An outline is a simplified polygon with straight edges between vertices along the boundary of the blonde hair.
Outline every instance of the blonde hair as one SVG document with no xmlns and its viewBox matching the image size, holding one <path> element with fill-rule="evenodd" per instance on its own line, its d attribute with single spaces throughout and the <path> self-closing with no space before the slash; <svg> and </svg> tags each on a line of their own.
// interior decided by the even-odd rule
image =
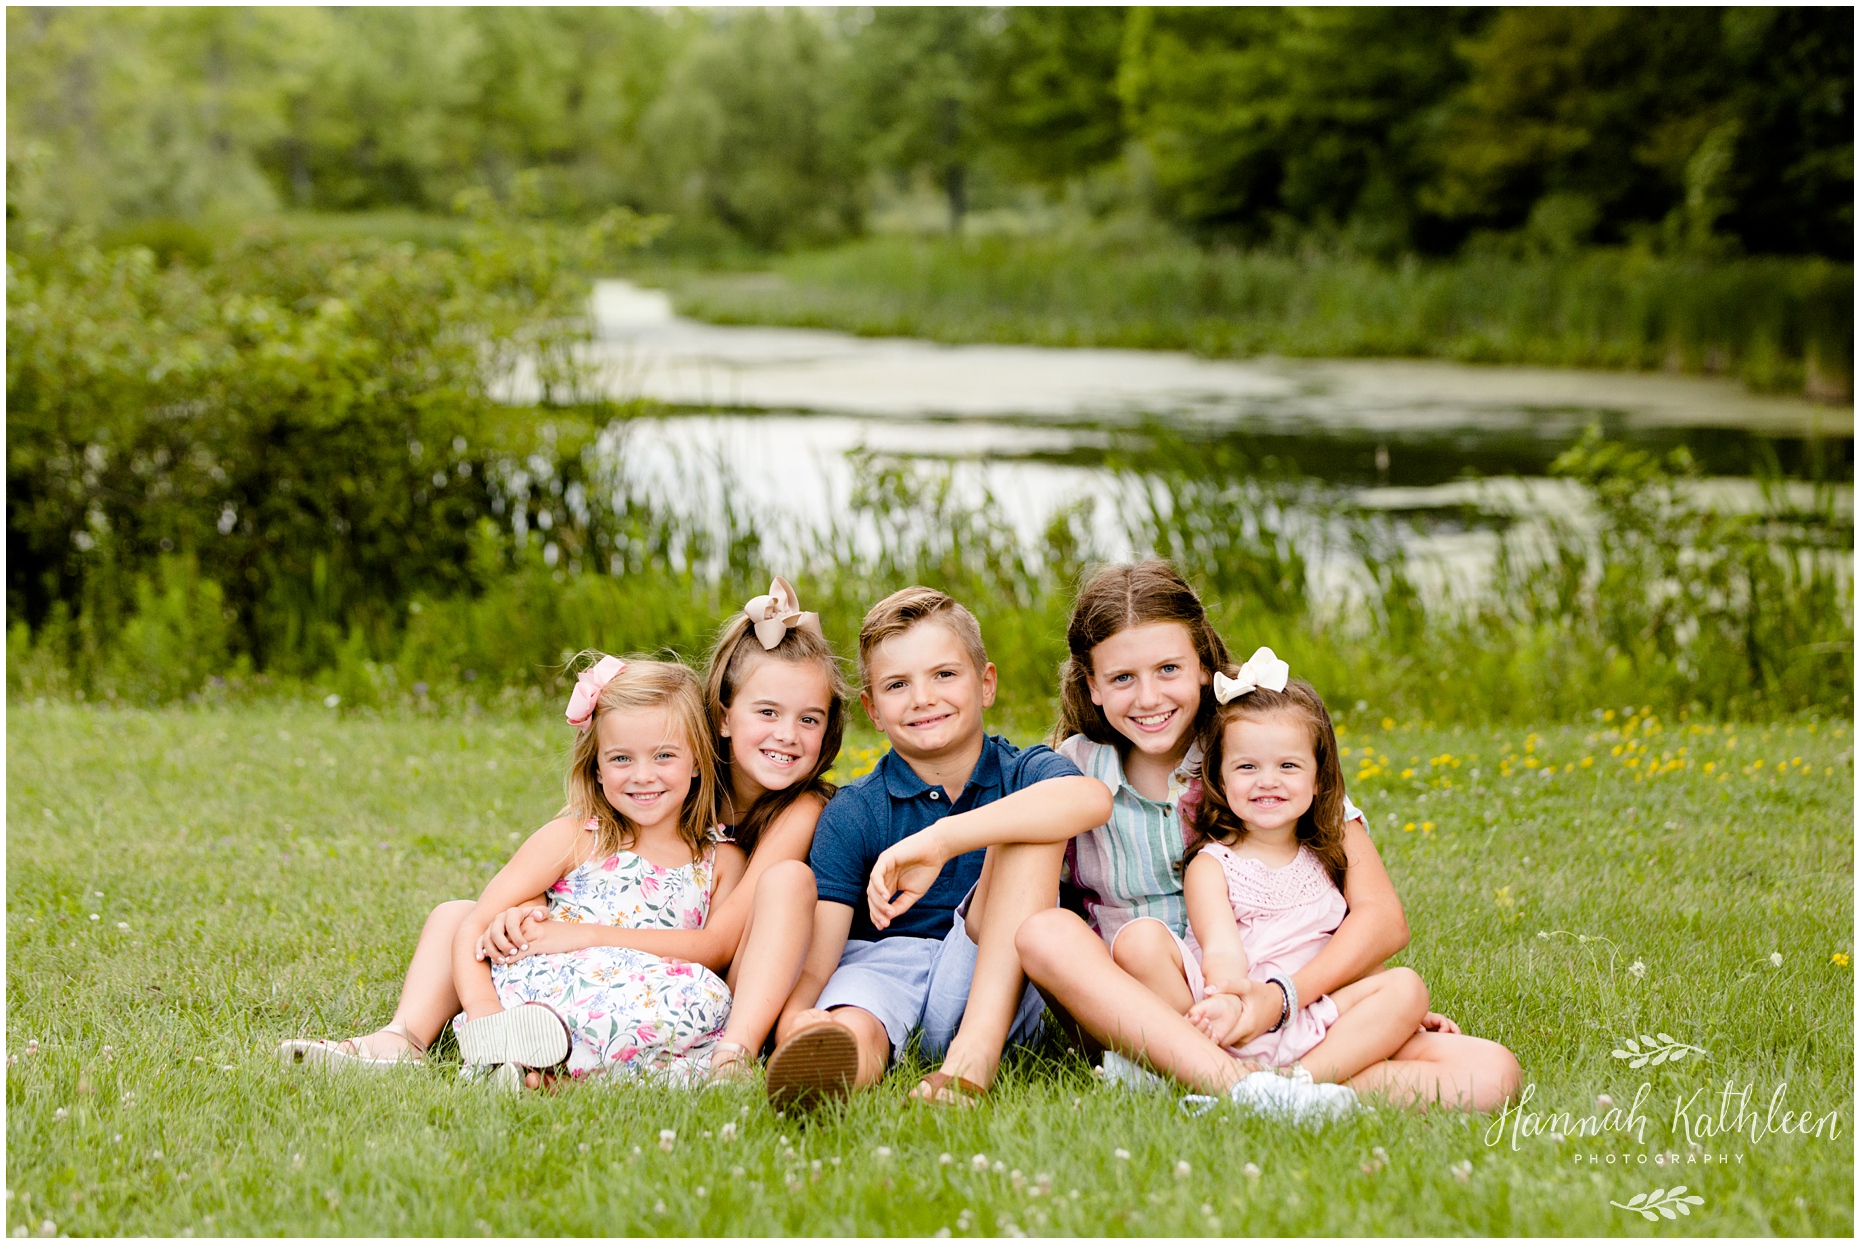
<svg viewBox="0 0 1860 1244">
<path fill-rule="evenodd" d="M 1228 801 L 1222 777 L 1227 726 L 1236 720 L 1288 715 L 1300 719 L 1310 732 L 1316 766 L 1312 804 L 1300 818 L 1295 830 L 1298 843 L 1311 849 L 1341 891 L 1348 866 L 1343 839 L 1344 784 L 1334 729 L 1323 701 L 1313 687 L 1302 679 L 1291 678 L 1282 692 L 1260 687 L 1218 707 L 1202 733 L 1202 795 L 1195 819 L 1195 834 L 1184 854 L 1183 868 L 1209 840 L 1233 845 L 1246 839 L 1246 828 Z M 1232 678 L 1239 672 L 1235 666 L 1222 671 Z"/>
<path fill-rule="evenodd" d="M 579 731 L 570 755 L 565 785 L 566 805 L 562 814 L 593 824 L 596 839 L 595 858 L 602 858 L 633 847 L 638 829 L 608 801 L 600 785 L 598 725 L 604 714 L 634 714 L 663 709 L 676 729 L 683 731 L 692 752 L 695 773 L 678 815 L 677 831 L 697 859 L 701 856 L 716 821 L 717 799 L 715 752 L 708 727 L 703 690 L 695 673 L 680 663 L 626 657 L 626 667 L 609 681 L 599 696 L 587 725 Z M 570 665 L 591 664 L 605 654 L 584 651 Z"/>
<path fill-rule="evenodd" d="M 828 680 L 829 700 L 819 756 L 811 772 L 781 791 L 766 791 L 749 809 L 737 809 L 732 839 L 747 855 L 753 853 L 763 831 L 803 794 L 814 794 L 824 801 L 831 798 L 837 788 L 823 777 L 837 759 L 844 731 L 844 702 L 849 691 L 837 656 L 820 631 L 808 626 L 789 627 L 774 649 L 764 649 L 759 641 L 748 640 L 753 623 L 741 610 L 724 625 L 709 656 L 705 695 L 710 734 L 715 746 L 714 768 L 719 795 L 731 789 L 729 744 L 720 733 L 737 688 L 766 660 L 780 660 L 795 664 L 816 663 Z"/>
<path fill-rule="evenodd" d="M 861 686 L 870 691 L 870 653 L 879 644 L 906 632 L 922 622 L 935 619 L 948 626 L 965 648 L 973 663 L 978 677 L 984 673 L 988 660 L 978 621 L 970 611 L 945 593 L 925 586 L 912 586 L 894 592 L 873 606 L 864 618 L 859 635 L 858 662 Z"/>
</svg>

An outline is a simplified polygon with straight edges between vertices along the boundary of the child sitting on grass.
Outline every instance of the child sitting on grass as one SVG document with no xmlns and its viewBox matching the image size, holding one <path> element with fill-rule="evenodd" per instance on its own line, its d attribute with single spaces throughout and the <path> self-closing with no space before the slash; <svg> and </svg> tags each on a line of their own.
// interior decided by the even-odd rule
<svg viewBox="0 0 1860 1244">
<path fill-rule="evenodd" d="M 1126 1034 L 1104 1054 L 1106 1077 L 1149 1084 L 1155 1079 L 1116 1051 L 1139 1046 L 1146 1061 L 1188 1085 L 1221 1088 L 1235 1075 L 1235 1061 L 1122 966 L 1155 955 L 1155 942 L 1189 933 L 1182 869 L 1202 788 L 1203 742 L 1221 706 L 1213 693 L 1214 676 L 1229 667 L 1226 649 L 1193 589 L 1166 561 L 1104 566 L 1082 586 L 1068 628 L 1057 750 L 1114 793 L 1114 811 L 1108 820 L 1073 841 L 1066 861 L 1083 909 L 1036 911 L 1020 928 L 1015 941 L 1028 976 L 1084 1029 L 1088 1044 L 1114 1029 Z M 1402 904 L 1359 815 L 1343 796 L 1341 846 L 1349 864 L 1341 885 L 1348 912 L 1322 950 L 1289 975 L 1293 988 L 1309 997 L 1334 992 L 1375 972 L 1409 940 Z M 1443 1100 L 1480 1110 L 1497 1106 L 1518 1083 L 1517 1061 L 1501 1044 L 1461 1034 L 1451 1020 L 1429 1013 L 1393 1057 L 1443 1081 Z"/>
<path fill-rule="evenodd" d="M 1302 1005 L 1293 976 L 1320 953 L 1346 916 L 1343 784 L 1334 731 L 1322 701 L 1308 683 L 1290 679 L 1288 667 L 1264 647 L 1232 676 L 1217 671 L 1211 685 L 1219 708 L 1202 734 L 1203 788 L 1184 884 L 1190 934 L 1185 941 L 1161 921 L 1142 916 L 1122 927 L 1113 950 L 1117 964 L 1230 1059 L 1213 1068 L 1195 1049 L 1176 1059 L 1166 1025 L 1147 1024 L 1143 1012 L 1110 1013 L 1103 1005 L 1075 1008 L 1074 1013 L 1100 1040 L 1129 1056 L 1143 1055 L 1188 1084 L 1219 1091 L 1257 1110 L 1299 1118 L 1346 1112 L 1355 1105 L 1355 1089 L 1374 1091 L 1401 1104 L 1443 1102 L 1472 1105 L 1480 1088 L 1508 1093 L 1514 1085 L 1475 1085 L 1465 1072 L 1420 1061 L 1391 1061 L 1416 1033 L 1428 1011 L 1428 991 L 1412 969 L 1378 971 Z M 1259 1068 L 1290 1068 L 1290 1080 Z"/>
<path fill-rule="evenodd" d="M 731 997 L 723 981 L 707 968 L 618 944 L 615 934 L 631 928 L 697 929 L 743 875 L 746 858 L 715 826 L 714 765 L 702 688 L 694 672 L 679 664 L 605 657 L 581 674 L 566 715 L 580 733 L 570 761 L 566 812 L 532 835 L 487 886 L 454 943 L 454 974 L 464 1014 L 454 1021 L 466 1065 L 499 1068 L 506 1082 L 514 1082 L 518 1068 L 545 1069 L 565 1063 L 569 1073 L 644 1072 L 685 1083 L 703 1076 L 728 1016 Z M 495 918 L 537 891 L 546 891 L 551 918 L 527 927 L 528 956 L 510 964 L 489 964 L 479 957 L 477 942 Z"/>
<path fill-rule="evenodd" d="M 715 821 L 715 771 L 702 686 L 682 664 L 604 657 L 580 674 L 565 715 L 579 733 L 568 767 L 566 809 L 531 836 L 487 886 L 453 938 L 451 978 L 464 1012 L 454 1022 L 466 1067 L 492 1072 L 495 1083 L 512 1088 L 540 1079 L 525 1073 L 562 1066 L 577 1077 L 596 1071 L 648 1073 L 686 1082 L 704 1072 L 730 1010 L 729 990 L 710 969 L 617 944 L 633 929 L 696 930 L 744 874 L 744 853 L 721 840 Z M 513 963 L 487 963 L 478 942 L 493 920 L 539 892 L 545 894 L 550 919 L 526 924 L 527 955 Z M 288 1062 L 392 1064 L 348 1053 L 333 1042 L 286 1042 L 279 1051 Z"/>
<path fill-rule="evenodd" d="M 868 611 L 858 640 L 864 707 L 893 747 L 872 772 L 839 792 L 821 816 L 810 856 L 819 893 L 812 949 L 777 1031 L 783 1040 L 768 1064 L 768 1092 L 778 1102 L 844 1094 L 849 1086 L 875 1084 L 915 1030 L 923 1030 L 925 1052 L 944 1063 L 917 1086 L 913 1098 L 936 1103 L 966 1102 L 991 1085 L 1006 1041 L 1036 1033 L 1044 1006 L 1020 973 L 1013 936 L 1025 915 L 1056 903 L 1060 857 L 1067 839 L 1110 814 L 1106 788 L 1042 745 L 1021 749 L 984 731 L 983 712 L 994 700 L 995 676 L 973 614 L 942 592 L 915 586 L 893 594 Z"/>
</svg>

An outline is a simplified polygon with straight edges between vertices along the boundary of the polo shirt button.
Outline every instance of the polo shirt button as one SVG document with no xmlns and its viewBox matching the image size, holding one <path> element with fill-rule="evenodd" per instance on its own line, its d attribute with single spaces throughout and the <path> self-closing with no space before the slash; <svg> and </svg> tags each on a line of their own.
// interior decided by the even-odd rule
<svg viewBox="0 0 1860 1244">
<path fill-rule="evenodd" d="M 936 801 L 939 797 L 939 793 L 933 790 L 929 794 L 929 798 Z"/>
</svg>

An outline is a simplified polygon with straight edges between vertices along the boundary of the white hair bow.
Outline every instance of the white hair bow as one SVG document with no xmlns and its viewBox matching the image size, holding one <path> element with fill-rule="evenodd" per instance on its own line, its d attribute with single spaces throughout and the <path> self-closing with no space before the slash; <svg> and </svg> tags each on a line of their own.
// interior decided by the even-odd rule
<svg viewBox="0 0 1860 1244">
<path fill-rule="evenodd" d="M 1236 677 L 1230 678 L 1218 671 L 1213 674 L 1212 687 L 1217 702 L 1227 704 L 1237 697 L 1261 688 L 1283 692 L 1289 679 L 1289 665 L 1276 657 L 1269 647 L 1260 647 L 1240 668 Z"/>
</svg>

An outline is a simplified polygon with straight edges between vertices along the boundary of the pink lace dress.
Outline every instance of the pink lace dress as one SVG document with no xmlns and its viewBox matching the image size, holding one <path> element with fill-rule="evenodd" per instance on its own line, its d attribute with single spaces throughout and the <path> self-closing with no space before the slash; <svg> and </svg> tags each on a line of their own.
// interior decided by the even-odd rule
<svg viewBox="0 0 1860 1244">
<path fill-rule="evenodd" d="M 1290 976 L 1318 955 L 1347 914 L 1347 903 L 1317 856 L 1302 846 L 1293 861 L 1277 870 L 1256 859 L 1239 857 L 1221 843 L 1211 843 L 1202 849 L 1221 864 L 1248 964 L 1249 979 L 1262 981 L 1275 972 Z M 1235 1056 L 1278 1067 L 1294 1063 L 1316 1046 L 1339 1016 L 1337 1007 L 1327 994 L 1306 1002 L 1278 1032 L 1264 1034 L 1242 1047 L 1228 1049 Z M 1205 996 L 1200 964 L 1202 952 L 1191 927 L 1181 945 L 1188 982 L 1196 1001 Z"/>
<path fill-rule="evenodd" d="M 510 965 L 492 965 L 493 983 L 505 1008 L 538 1001 L 554 1009 L 571 1031 L 568 1071 L 578 1078 L 600 1071 L 621 1075 L 643 1074 L 685 1084 L 704 1075 L 729 1013 L 732 998 L 723 980 L 701 964 L 671 961 L 643 951 L 615 946 L 598 946 L 560 954 L 538 955 Z M 696 862 L 664 869 L 627 850 L 581 865 L 561 878 L 546 895 L 551 919 L 598 923 L 634 929 L 699 929 L 707 918 L 713 884 L 716 844 L 714 839 Z"/>
</svg>

